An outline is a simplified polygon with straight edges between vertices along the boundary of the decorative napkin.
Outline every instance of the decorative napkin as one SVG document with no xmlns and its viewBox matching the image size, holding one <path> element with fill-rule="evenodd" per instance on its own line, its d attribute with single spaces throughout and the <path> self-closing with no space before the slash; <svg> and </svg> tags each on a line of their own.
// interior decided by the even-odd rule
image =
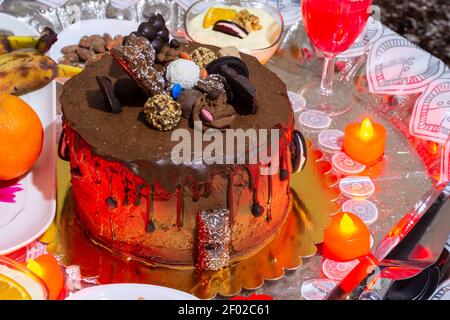
<svg viewBox="0 0 450 320">
<path fill-rule="evenodd" d="M 429 299 L 430 300 L 450 300 L 450 279 L 448 279 L 440 285 L 431 296 Z"/>
<path fill-rule="evenodd" d="M 384 34 L 384 35 L 375 42 L 369 53 L 367 65 L 367 73 L 369 84 L 369 88 L 371 92 L 381 94 L 410 94 L 423 92 L 428 85 L 434 80 L 440 77 L 444 72 L 445 67 L 444 63 L 408 40 L 396 34 Z"/>
<path fill-rule="evenodd" d="M 366 75 L 370 92 L 382 95 L 406 95 L 422 93 L 416 101 L 410 120 L 409 130 L 413 136 L 438 143 L 442 146 L 441 157 L 441 170 L 440 182 L 450 181 L 450 71 L 441 60 L 433 56 L 408 40 L 386 27 L 374 24 L 374 20 L 369 20 L 365 37 L 360 37 L 350 49 L 339 57 L 352 57 L 361 55 L 368 50 L 368 55 L 366 67 Z"/>
<path fill-rule="evenodd" d="M 413 112 L 410 124 L 410 131 L 413 135 L 422 137 L 428 140 L 442 144 L 446 144 L 450 134 L 450 78 L 439 78 L 438 80 L 432 81 L 421 96 L 417 99 Z"/>
</svg>

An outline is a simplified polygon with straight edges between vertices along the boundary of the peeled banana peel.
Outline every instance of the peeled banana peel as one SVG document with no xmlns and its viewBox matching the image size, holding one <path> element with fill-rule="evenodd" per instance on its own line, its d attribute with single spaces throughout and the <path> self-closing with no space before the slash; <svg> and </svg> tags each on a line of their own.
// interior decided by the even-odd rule
<svg viewBox="0 0 450 320">
<path fill-rule="evenodd" d="M 58 74 L 58 68 L 56 63 L 50 58 L 42 54 L 35 49 L 22 49 L 0 55 L 0 94 L 11 94 L 20 95 L 40 88 L 46 85 L 54 79 Z"/>
</svg>

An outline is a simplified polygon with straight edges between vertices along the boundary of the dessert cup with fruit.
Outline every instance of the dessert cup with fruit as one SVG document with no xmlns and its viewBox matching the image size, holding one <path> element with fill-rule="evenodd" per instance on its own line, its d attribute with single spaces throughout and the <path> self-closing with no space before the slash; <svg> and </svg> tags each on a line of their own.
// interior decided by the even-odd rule
<svg viewBox="0 0 450 320">
<path fill-rule="evenodd" d="M 233 46 L 243 52 L 256 57 L 264 65 L 273 55 L 280 45 L 284 26 L 283 19 L 279 11 L 273 7 L 267 4 L 255 1 L 213 0 L 202 0 L 194 4 L 187 10 L 185 18 L 185 29 L 188 40 L 204 44 L 212 45 L 220 47 L 228 47 Z"/>
</svg>

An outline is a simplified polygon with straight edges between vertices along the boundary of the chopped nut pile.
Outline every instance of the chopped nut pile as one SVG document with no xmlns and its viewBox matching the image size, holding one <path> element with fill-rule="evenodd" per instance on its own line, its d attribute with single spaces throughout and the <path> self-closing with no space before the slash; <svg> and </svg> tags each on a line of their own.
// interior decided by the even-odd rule
<svg viewBox="0 0 450 320">
<path fill-rule="evenodd" d="M 255 15 L 251 14 L 248 10 L 245 9 L 238 12 L 238 13 L 232 21 L 244 27 L 248 32 L 255 31 L 262 29 L 259 19 L 260 18 Z"/>
</svg>

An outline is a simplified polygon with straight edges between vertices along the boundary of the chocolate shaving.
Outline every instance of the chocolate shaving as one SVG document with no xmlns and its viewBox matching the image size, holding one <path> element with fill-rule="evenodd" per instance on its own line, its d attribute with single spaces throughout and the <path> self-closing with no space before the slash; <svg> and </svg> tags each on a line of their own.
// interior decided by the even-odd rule
<svg viewBox="0 0 450 320">
<path fill-rule="evenodd" d="M 105 101 L 108 105 L 112 112 L 113 113 L 120 113 L 122 110 L 122 106 L 120 102 L 117 98 L 114 93 L 114 87 L 111 79 L 107 76 L 95 76 L 96 80 L 101 91 L 104 97 Z"/>
</svg>

